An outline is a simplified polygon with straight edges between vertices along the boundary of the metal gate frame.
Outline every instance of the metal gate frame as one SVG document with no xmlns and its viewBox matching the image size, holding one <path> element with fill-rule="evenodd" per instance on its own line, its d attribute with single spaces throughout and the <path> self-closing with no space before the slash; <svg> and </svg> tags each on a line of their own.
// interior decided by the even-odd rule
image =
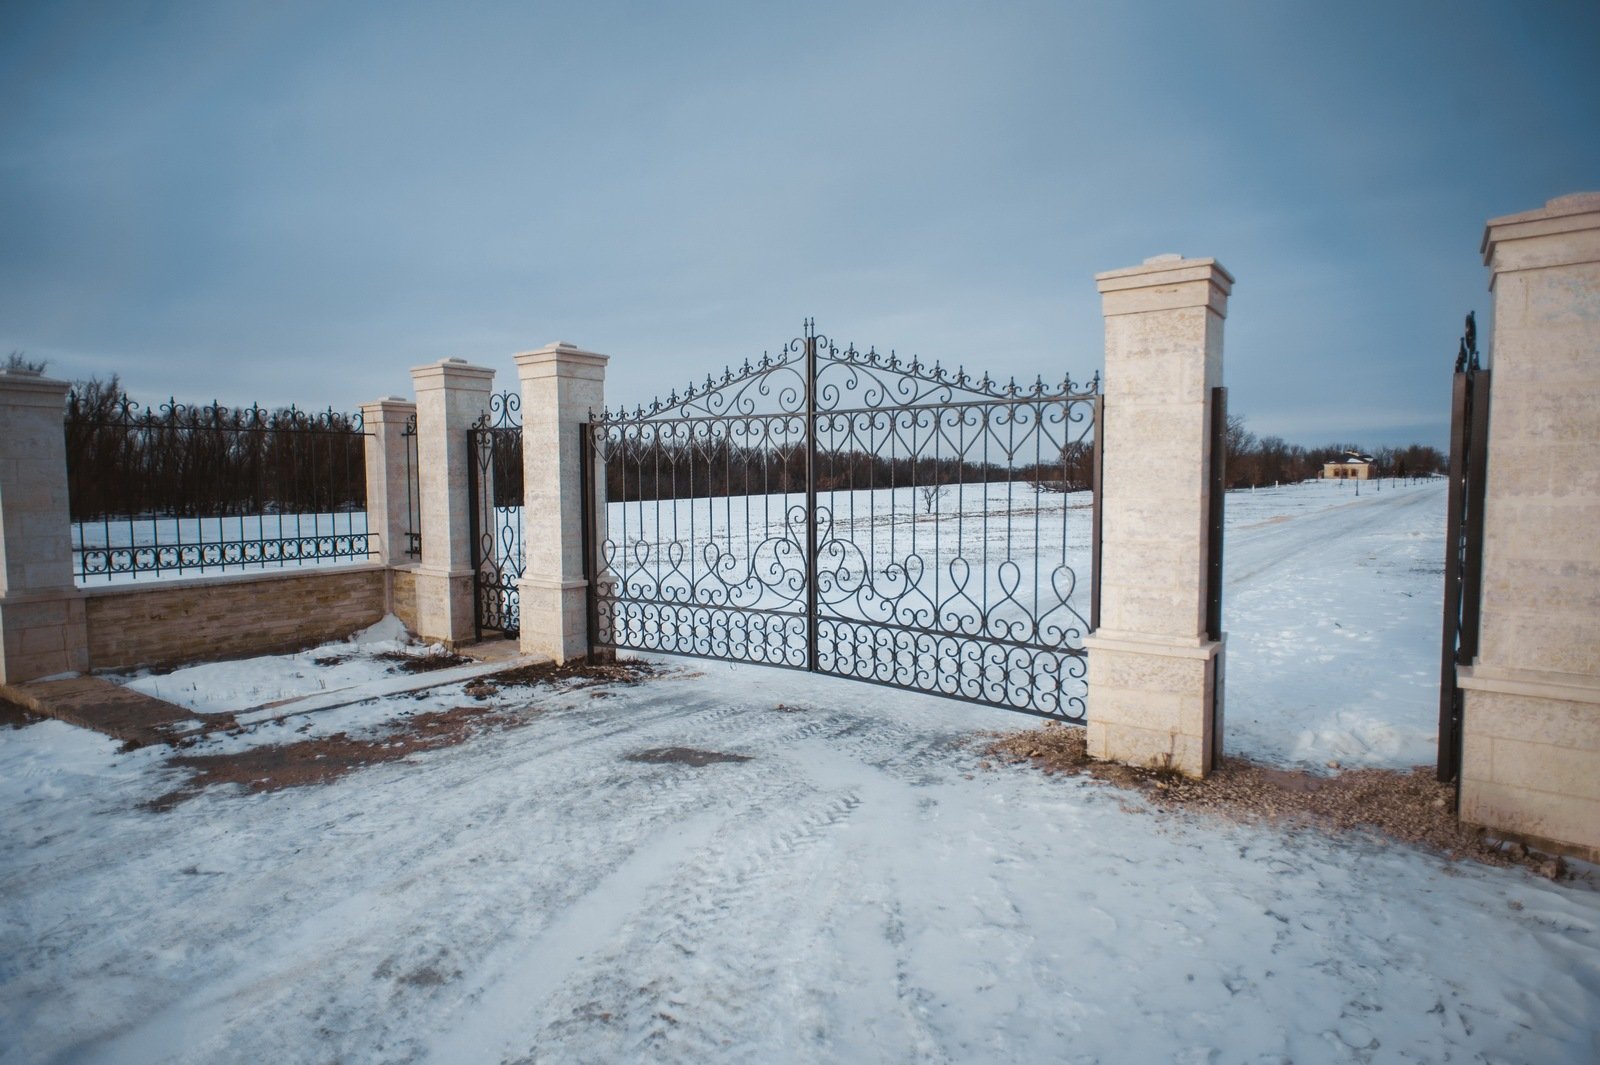
<svg viewBox="0 0 1600 1065">
<path fill-rule="evenodd" d="M 1451 445 L 1449 474 L 1441 660 L 1437 779 L 1441 782 L 1456 781 L 1459 794 L 1464 699 L 1458 681 L 1458 667 L 1470 665 L 1477 655 L 1481 599 L 1483 534 L 1491 371 L 1480 365 L 1474 313 L 1467 315 L 1453 374 Z"/>
<path fill-rule="evenodd" d="M 519 393 L 512 391 L 492 395 L 489 407 L 466 432 L 469 471 L 468 482 L 469 538 L 474 585 L 474 627 L 476 639 L 482 639 L 486 630 L 498 631 L 509 639 L 520 634 L 520 592 L 517 582 L 523 574 L 523 456 Z"/>
<path fill-rule="evenodd" d="M 623 648 L 770 664 L 916 690 L 1081 724 L 1086 706 L 1086 658 L 1081 639 L 1098 623 L 1102 398 L 1098 375 L 1087 385 L 1004 384 L 849 346 L 840 351 L 807 320 L 803 334 L 779 353 L 633 411 L 596 412 L 582 428 L 590 646 L 603 654 Z M 911 553 L 883 557 L 838 527 L 857 529 L 855 469 L 869 468 L 867 528 L 876 528 L 880 472 L 875 464 L 889 463 L 889 487 L 922 490 L 931 516 L 950 486 L 958 484 L 957 529 L 967 520 L 961 498 L 982 488 L 983 570 L 956 551 L 957 566 L 934 576 L 932 597 L 923 576 L 943 565 L 936 538 L 932 561 L 916 553 L 917 497 L 911 496 Z M 1011 554 L 1014 510 L 993 524 L 1003 533 L 1006 555 L 996 563 L 988 555 L 991 489 L 1002 484 L 1008 501 L 1027 484 L 1036 492 L 1088 489 L 1091 566 L 1087 618 L 1071 602 L 1078 577 L 1066 563 L 1068 500 L 1063 496 L 1060 564 Z M 622 491 L 607 493 L 612 504 L 639 505 L 639 539 L 609 540 L 604 514 L 594 507 L 598 479 L 618 480 Z M 769 490 L 767 464 L 759 491 L 750 485 L 749 454 L 781 455 L 785 476 L 797 466 L 803 448 L 803 477 Z M 782 577 L 782 609 L 737 603 L 746 586 Z M 1034 433 L 1031 466 L 1000 440 Z M 918 472 L 953 463 L 955 480 L 918 482 Z M 735 549 L 733 499 L 738 499 L 747 539 Z M 968 482 L 970 469 L 1006 472 L 1005 480 Z M 724 496 L 694 479 L 717 474 L 723 462 Z M 642 493 L 645 462 L 655 465 L 654 495 Z M 1034 504 L 1032 542 L 1038 547 L 1044 507 Z M 911 481 L 896 484 L 894 463 L 910 461 Z M 913 585 L 927 608 L 901 609 Z M 883 616 L 850 615 L 852 598 Z M 670 500 L 671 538 L 663 532 L 662 499 Z M 970 435 L 983 437 L 982 455 L 966 453 Z M 847 488 L 834 484 L 840 462 L 850 470 Z M 1058 471 L 1058 488 L 1045 489 L 1045 469 Z M 784 513 L 772 519 L 770 499 L 781 494 Z M 628 469 L 641 471 L 630 503 Z M 718 507 L 727 510 L 726 533 L 717 531 Z M 649 531 L 644 506 L 647 498 L 655 507 Z M 851 509 L 834 514 L 842 491 Z M 664 463 L 672 496 L 662 496 Z M 948 595 L 939 580 L 961 584 Z M 687 541 L 677 525 L 686 512 Z"/>
</svg>

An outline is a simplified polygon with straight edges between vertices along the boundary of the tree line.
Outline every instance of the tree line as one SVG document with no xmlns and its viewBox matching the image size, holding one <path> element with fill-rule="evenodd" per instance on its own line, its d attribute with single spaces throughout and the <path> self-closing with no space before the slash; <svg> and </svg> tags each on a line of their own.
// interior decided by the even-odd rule
<svg viewBox="0 0 1600 1065">
<path fill-rule="evenodd" d="M 807 451 L 798 437 L 789 445 L 741 448 L 724 439 L 689 443 L 657 439 L 604 444 L 607 500 L 625 502 L 805 492 L 807 484 Z M 1074 491 L 1092 488 L 1093 443 L 1074 442 L 1046 461 L 1010 464 L 977 462 L 958 457 L 883 455 L 860 449 L 819 449 L 816 458 L 816 484 L 819 491 L 841 491 L 983 483 L 1026 482 L 1051 491 Z"/>
<path fill-rule="evenodd" d="M 366 494 L 364 437 L 359 418 L 333 412 L 309 414 L 292 407 L 274 409 L 168 404 L 152 409 L 139 409 L 115 377 L 78 382 L 68 397 L 65 426 L 70 510 L 74 521 L 129 517 L 188 517 L 359 511 L 365 509 Z"/>
<path fill-rule="evenodd" d="M 1288 443 L 1278 436 L 1258 437 L 1247 430 L 1243 416 L 1229 415 L 1227 428 L 1226 480 L 1229 488 L 1253 487 L 1297 482 L 1319 477 L 1326 463 L 1342 461 L 1353 453 L 1373 458 L 1373 475 L 1384 477 L 1424 477 L 1448 472 L 1448 457 L 1436 447 L 1418 444 L 1399 447 L 1387 446 L 1370 452 L 1353 443 L 1334 443 L 1311 447 Z"/>
</svg>

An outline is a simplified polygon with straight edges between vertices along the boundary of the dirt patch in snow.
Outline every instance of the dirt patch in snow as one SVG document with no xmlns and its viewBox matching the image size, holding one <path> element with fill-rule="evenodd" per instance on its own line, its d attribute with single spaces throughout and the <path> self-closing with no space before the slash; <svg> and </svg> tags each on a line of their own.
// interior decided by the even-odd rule
<svg viewBox="0 0 1600 1065">
<path fill-rule="evenodd" d="M 446 710 L 420 713 L 390 720 L 374 735 L 352 736 L 344 732 L 288 744 L 261 746 L 234 753 L 209 755 L 174 755 L 166 765 L 186 771 L 188 777 L 180 786 L 146 804 L 153 810 L 167 810 L 216 785 L 236 784 L 253 793 L 326 783 L 363 767 L 400 760 L 413 753 L 456 745 L 483 732 L 526 724 L 538 713 L 537 708 L 506 709 L 489 705 L 467 705 Z M 548 685 L 560 690 L 596 687 L 595 696 L 606 694 L 596 686 L 634 685 L 663 672 L 657 666 L 630 660 L 601 663 L 542 664 L 509 670 L 471 680 L 463 692 L 481 704 L 505 688 Z M 471 660 L 438 653 L 419 657 L 401 654 L 378 656 L 399 662 L 409 672 L 421 672 Z M 708 756 L 711 761 L 744 761 L 744 757 L 674 748 L 690 757 Z M 195 736 L 175 746 L 192 745 Z M 413 668 L 405 662 L 426 663 Z M 683 761 L 692 765 L 710 762 Z"/>
<path fill-rule="evenodd" d="M 633 686 L 662 673 L 660 668 L 642 661 L 621 659 L 612 662 L 596 662 L 574 661 L 559 665 L 552 663 L 541 663 L 495 673 L 485 679 L 501 687 L 530 686 L 547 683 L 563 691 L 602 685 Z"/>
<path fill-rule="evenodd" d="M 636 752 L 624 756 L 626 761 L 654 764 L 672 764 L 701 767 L 717 763 L 734 763 L 751 761 L 751 756 L 709 751 L 685 747 L 667 747 Z"/>
<path fill-rule="evenodd" d="M 188 771 L 188 779 L 178 788 L 149 802 L 149 809 L 166 811 L 216 785 L 236 784 L 253 793 L 326 783 L 362 767 L 400 760 L 416 752 L 452 746 L 491 729 L 511 727 L 531 720 L 529 713 L 511 713 L 480 706 L 464 706 L 441 711 L 423 712 L 391 723 L 388 730 L 375 736 L 353 737 L 343 732 L 283 745 L 263 746 L 229 754 L 173 756 L 166 764 Z"/>
<path fill-rule="evenodd" d="M 1350 770 L 1329 776 L 1279 769 L 1241 758 L 1225 757 L 1206 780 L 1195 780 L 1168 769 L 1144 769 L 1095 761 L 1087 755 L 1084 729 L 1051 722 L 1042 727 L 992 735 L 984 753 L 1004 763 L 1031 763 L 1047 773 L 1083 774 L 1140 793 L 1159 808 L 1205 811 L 1246 822 L 1306 825 L 1330 832 L 1369 831 L 1456 859 L 1468 858 L 1495 866 L 1521 865 L 1554 880 L 1566 874 L 1562 859 L 1534 852 L 1522 845 L 1490 840 L 1481 829 L 1460 824 L 1454 812 L 1454 785 L 1438 783 L 1431 768 L 1420 766 L 1407 771 L 1372 769 Z"/>
<path fill-rule="evenodd" d="M 0 697 L 0 729 L 19 729 L 44 720 L 44 718 L 31 712 L 22 705 Z"/>
<path fill-rule="evenodd" d="M 403 672 L 411 674 L 435 671 L 473 663 L 476 660 L 454 653 L 440 650 L 419 654 L 414 654 L 403 651 L 390 651 L 377 654 L 375 658 L 381 661 L 394 663 Z"/>
</svg>

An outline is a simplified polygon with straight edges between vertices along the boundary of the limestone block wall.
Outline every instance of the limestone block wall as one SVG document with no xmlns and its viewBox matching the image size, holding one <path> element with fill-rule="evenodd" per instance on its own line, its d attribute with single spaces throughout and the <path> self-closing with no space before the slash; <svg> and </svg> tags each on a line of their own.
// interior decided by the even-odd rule
<svg viewBox="0 0 1600 1065">
<path fill-rule="evenodd" d="M 68 383 L 23 370 L 0 370 L 0 684 L 19 683 L 42 676 L 85 669 L 83 614 L 73 584 L 65 447 L 62 414 Z"/>
<path fill-rule="evenodd" d="M 413 632 L 417 631 L 418 604 L 416 575 L 414 566 L 391 568 L 390 573 L 390 612 L 394 614 Z"/>
<path fill-rule="evenodd" d="M 1464 820 L 1543 845 L 1600 861 L 1600 192 L 1554 199 L 1542 209 L 1489 221 L 1482 246 L 1494 296 L 1493 377 L 1488 440 L 1479 649 L 1475 663 L 1459 671 L 1464 697 L 1460 813 Z"/>
<path fill-rule="evenodd" d="M 348 635 L 381 619 L 387 609 L 387 576 L 383 566 L 372 565 L 318 572 L 273 573 L 85 589 L 81 597 L 86 614 L 89 666 L 94 669 L 125 669 L 168 666 L 251 655 L 289 652 Z"/>
<path fill-rule="evenodd" d="M 1089 698 L 1086 740 L 1091 757 L 1141 766 L 1170 767 L 1199 778 L 1210 772 L 1217 748 L 1224 642 L 1211 637 L 1207 629 L 1210 485 L 1210 430 L 1214 389 L 1222 383 L 1224 320 L 1234 278 L 1214 260 L 1162 255 L 1135 267 L 1096 275 L 1105 319 L 1106 359 L 1102 460 L 1101 627 L 1087 638 Z"/>
<path fill-rule="evenodd" d="M 587 609 L 588 586 L 584 577 L 580 424 L 603 407 L 605 370 L 609 358 L 563 342 L 515 356 L 522 390 L 525 505 L 523 510 L 526 563 L 523 577 L 518 583 L 521 605 L 521 648 L 525 653 L 546 654 L 559 663 L 588 654 Z M 604 477 L 596 477 L 596 514 L 604 514 Z"/>
</svg>

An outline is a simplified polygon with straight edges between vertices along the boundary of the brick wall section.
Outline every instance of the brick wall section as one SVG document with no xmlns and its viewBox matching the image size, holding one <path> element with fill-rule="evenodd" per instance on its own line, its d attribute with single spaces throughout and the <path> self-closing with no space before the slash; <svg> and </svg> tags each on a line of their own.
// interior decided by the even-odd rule
<svg viewBox="0 0 1600 1065">
<path fill-rule="evenodd" d="M 292 651 L 346 636 L 381 619 L 386 609 L 386 572 L 380 565 L 326 571 L 265 574 L 85 590 L 90 667 L 96 669 L 128 669 Z"/>
<path fill-rule="evenodd" d="M 417 583 L 414 568 L 397 568 L 391 569 L 392 579 L 390 612 L 394 613 L 412 632 L 417 631 Z"/>
</svg>

